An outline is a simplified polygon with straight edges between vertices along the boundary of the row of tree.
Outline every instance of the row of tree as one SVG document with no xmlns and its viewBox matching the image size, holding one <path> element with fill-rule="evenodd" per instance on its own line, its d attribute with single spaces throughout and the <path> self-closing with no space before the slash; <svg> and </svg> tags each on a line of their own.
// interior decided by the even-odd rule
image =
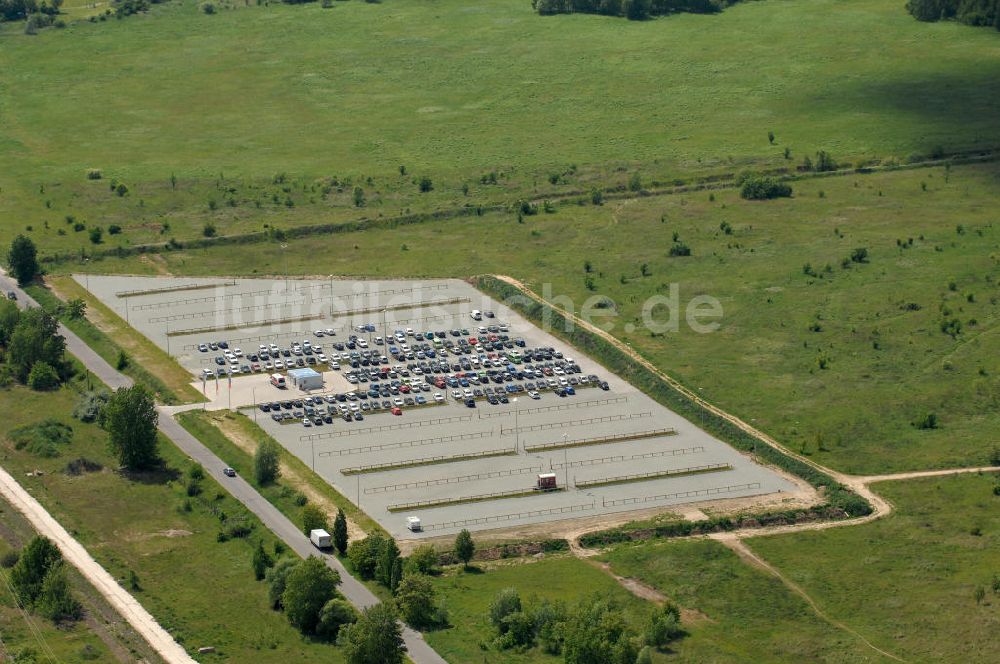
<svg viewBox="0 0 1000 664">
<path fill-rule="evenodd" d="M 532 6 L 540 15 L 547 15 L 573 13 L 583 13 L 622 17 L 632 20 L 645 20 L 652 17 L 680 13 L 692 13 L 707 14 L 716 13 L 740 0 L 532 0 Z"/>
<path fill-rule="evenodd" d="M 906 7 L 909 13 L 917 19 L 923 21 L 933 21 L 954 19 L 966 24 L 976 26 L 990 26 L 1000 30 L 1000 0 L 908 0 Z"/>
<path fill-rule="evenodd" d="M 36 13 L 48 15 L 55 15 L 59 13 L 60 8 L 63 4 L 63 0 L 43 0 L 39 3 L 38 0 L 0 0 L 0 21 L 12 21 L 23 20 Z"/>
<path fill-rule="evenodd" d="M 0 379 L 8 382 L 13 379 L 34 389 L 43 390 L 53 389 L 72 375 L 72 367 L 65 357 L 65 338 L 58 334 L 58 321 L 40 308 L 33 308 L 22 311 L 11 301 L 5 299 L 0 302 L 0 351 L 3 361 Z"/>
<path fill-rule="evenodd" d="M 140 384 L 129 387 L 121 387 L 111 394 L 103 389 L 84 393 L 80 398 L 73 412 L 74 417 L 85 422 L 95 422 L 108 432 L 108 446 L 123 468 L 133 471 L 149 470 L 159 465 L 161 461 L 158 452 L 158 415 L 153 394 Z M 192 476 L 196 480 L 201 479 L 199 466 Z"/>
<path fill-rule="evenodd" d="M 33 539 L 16 555 L 5 557 L 4 565 L 12 564 L 8 578 L 9 585 L 19 605 L 25 609 L 30 609 L 56 623 L 80 619 L 82 612 L 82 607 L 72 594 L 61 553 L 49 539 L 38 536 Z"/>
</svg>

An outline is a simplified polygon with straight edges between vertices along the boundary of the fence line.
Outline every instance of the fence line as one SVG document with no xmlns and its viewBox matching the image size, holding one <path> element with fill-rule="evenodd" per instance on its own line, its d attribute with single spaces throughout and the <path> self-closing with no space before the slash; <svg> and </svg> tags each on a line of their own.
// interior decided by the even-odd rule
<svg viewBox="0 0 1000 664">
<path fill-rule="evenodd" d="M 515 412 L 519 415 L 527 415 L 537 413 L 553 411 L 568 410 L 585 407 L 627 402 L 628 397 L 621 397 L 582 401 L 563 402 L 555 405 L 522 409 L 513 409 L 502 411 L 495 411 L 481 412 L 479 416 L 482 419 L 512 416 Z"/>
<path fill-rule="evenodd" d="M 543 516 L 555 514 L 563 514 L 591 510 L 595 508 L 596 503 L 582 504 L 537 510 L 484 517 L 431 524 L 425 524 L 422 529 L 429 531 L 464 527 L 469 526 Z"/>
<path fill-rule="evenodd" d="M 253 321 L 249 321 L 245 323 L 206 327 L 202 328 L 192 328 L 177 330 L 172 330 L 167 332 L 167 336 L 178 336 L 198 334 L 217 331 L 224 331 L 238 329 L 247 329 L 270 325 L 321 319 L 324 317 L 320 314 L 316 314 L 296 317 L 273 319 L 265 319 Z"/>
<path fill-rule="evenodd" d="M 274 309 L 279 310 L 287 307 L 305 304 L 302 302 L 292 302 L 284 301 L 282 302 L 272 302 L 254 305 L 217 310 L 201 311 L 160 316 L 149 318 L 148 322 L 152 323 L 194 319 L 218 315 L 223 317 L 240 312 Z"/>
<path fill-rule="evenodd" d="M 553 492 L 563 491 L 565 489 L 554 489 L 547 491 L 530 488 L 517 489 L 450 498 L 432 499 L 387 505 L 386 510 L 392 512 L 420 508 L 431 508 L 478 502 L 483 502 L 508 498 L 538 496 Z"/>
<path fill-rule="evenodd" d="M 236 280 L 229 282 L 205 284 L 200 284 L 192 283 L 175 286 L 149 289 L 141 289 L 125 291 L 119 291 L 115 293 L 116 297 L 122 298 L 163 293 L 186 291 L 187 290 L 201 290 L 219 287 L 234 286 L 237 284 Z"/>
<path fill-rule="evenodd" d="M 229 339 L 228 342 L 233 345 L 248 342 L 267 340 L 273 341 L 285 337 L 295 337 L 309 335 L 310 331 L 299 331 L 274 333 Z M 183 344 L 183 350 L 192 350 L 198 348 L 198 344 Z"/>
<path fill-rule="evenodd" d="M 614 434 L 607 436 L 600 436 L 572 439 L 533 445 L 525 445 L 525 452 L 544 451 L 572 447 L 622 442 L 647 438 L 672 435 L 676 435 L 676 430 L 671 427 L 628 433 Z"/>
<path fill-rule="evenodd" d="M 164 302 L 151 302 L 130 307 L 132 311 L 147 310 L 170 307 L 186 304 L 192 304 L 215 301 L 221 299 L 243 297 L 255 297 L 261 295 L 269 294 L 280 295 L 282 291 L 276 291 L 271 289 L 240 293 L 234 293 L 222 295 L 183 299 Z"/>
<path fill-rule="evenodd" d="M 370 291 L 345 295 L 342 297 L 360 297 L 383 294 L 391 294 L 402 293 L 425 290 L 437 290 L 448 289 L 449 285 L 446 283 L 441 284 L 435 284 L 399 289 L 386 289 L 375 291 Z M 327 281 L 322 283 L 299 287 L 294 290 L 302 293 L 308 290 L 317 289 L 332 289 L 333 285 L 331 282 Z"/>
<path fill-rule="evenodd" d="M 513 476 L 541 472 L 542 466 L 529 467 L 449 477 L 445 478 L 371 487 L 364 490 L 365 494 L 383 493 L 424 487 L 445 485 L 478 480 Z"/>
<path fill-rule="evenodd" d="M 639 497 L 610 500 L 602 499 L 602 507 L 613 507 L 623 505 L 631 505 L 679 498 L 698 497 L 728 493 L 732 493 L 749 489 L 758 489 L 762 486 L 758 481 L 749 483 L 704 489 L 692 490 L 652 496 Z"/>
<path fill-rule="evenodd" d="M 642 413 L 614 415 L 552 423 L 546 423 L 522 427 L 505 429 L 501 428 L 501 435 L 510 435 L 534 431 L 562 428 L 572 426 L 577 426 L 607 422 L 620 421 L 647 418 L 652 417 L 652 412 L 642 412 Z"/>
<path fill-rule="evenodd" d="M 324 457 L 341 456 L 358 454 L 389 449 L 398 449 L 431 445 L 462 440 L 469 440 L 493 437 L 493 431 L 480 432 L 454 435 L 384 444 L 319 452 L 317 456 Z"/>
<path fill-rule="evenodd" d="M 444 455 L 414 459 L 384 464 L 374 464 L 343 468 L 339 471 L 344 475 L 349 475 L 390 471 L 418 466 L 443 464 L 492 457 L 517 455 L 517 448 L 500 448 L 474 453 L 448 456 Z"/>
<path fill-rule="evenodd" d="M 416 428 L 454 422 L 471 421 L 472 415 L 439 418 L 428 420 L 419 420 L 375 427 L 369 427 L 345 430 L 300 436 L 299 440 L 305 442 L 334 438 L 386 431 L 399 430 L 407 428 Z"/>
<path fill-rule="evenodd" d="M 351 310 L 337 311 L 334 312 L 336 316 L 351 316 L 374 313 L 379 313 L 385 311 L 408 310 L 432 307 L 434 306 L 466 303 L 472 301 L 467 297 L 458 297 L 441 300 L 412 303 L 388 306 L 377 306 Z"/>
<path fill-rule="evenodd" d="M 714 472 L 733 469 L 733 465 L 726 463 L 717 463 L 676 469 L 607 477 L 577 482 L 574 477 L 574 487 L 583 488 L 641 481 Z"/>
<path fill-rule="evenodd" d="M 704 448 L 698 445 L 697 447 L 676 449 L 629 456 L 622 455 L 580 460 L 564 463 L 554 463 L 550 461 L 549 466 L 551 470 L 599 465 L 639 459 L 667 456 L 673 456 L 703 452 Z"/>
</svg>

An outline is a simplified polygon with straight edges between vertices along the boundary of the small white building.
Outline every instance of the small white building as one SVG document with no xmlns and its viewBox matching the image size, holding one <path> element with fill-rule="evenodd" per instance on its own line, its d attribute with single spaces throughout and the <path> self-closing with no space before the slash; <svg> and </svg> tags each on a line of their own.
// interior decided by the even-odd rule
<svg viewBox="0 0 1000 664">
<path fill-rule="evenodd" d="M 311 368 L 307 367 L 290 370 L 287 372 L 290 384 L 300 390 L 305 391 L 322 388 L 324 384 L 322 375 Z"/>
</svg>

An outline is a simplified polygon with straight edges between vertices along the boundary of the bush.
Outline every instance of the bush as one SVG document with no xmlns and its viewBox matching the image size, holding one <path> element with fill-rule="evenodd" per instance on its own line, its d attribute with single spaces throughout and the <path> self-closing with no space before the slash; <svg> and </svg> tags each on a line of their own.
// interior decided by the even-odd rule
<svg viewBox="0 0 1000 664">
<path fill-rule="evenodd" d="M 66 445 L 71 442 L 73 435 L 72 428 L 51 417 L 36 424 L 23 426 L 10 431 L 7 435 L 18 450 L 24 449 L 28 452 L 44 458 L 51 458 L 59 455 L 58 445 Z"/>
<path fill-rule="evenodd" d="M 365 580 L 373 579 L 379 556 L 384 547 L 384 536 L 377 532 L 373 532 L 361 540 L 356 540 L 349 545 L 347 553 L 348 558 L 354 571 Z"/>
<path fill-rule="evenodd" d="M 254 458 L 254 467 L 255 479 L 258 484 L 263 486 L 275 482 L 280 476 L 280 449 L 277 443 L 273 439 L 265 438 L 259 442 Z M 325 518 L 321 514 L 321 519 Z"/>
<path fill-rule="evenodd" d="M 278 610 L 283 607 L 282 599 L 285 591 L 288 576 L 300 562 L 290 558 L 284 558 L 277 561 L 265 574 L 265 578 L 269 586 L 268 590 L 269 598 L 272 609 Z"/>
<path fill-rule="evenodd" d="M 101 169 L 88 169 L 86 176 L 90 180 L 99 180 L 103 177 Z"/>
<path fill-rule="evenodd" d="M 72 596 L 63 561 L 59 561 L 48 571 L 43 582 L 35 607 L 39 614 L 55 622 L 62 622 L 76 620 L 82 616 L 82 605 Z"/>
<path fill-rule="evenodd" d="M 50 365 L 44 362 L 36 362 L 32 367 L 29 374 L 27 383 L 30 388 L 37 391 L 47 391 L 55 389 L 59 386 L 60 382 L 59 376 L 55 369 Z"/>
<path fill-rule="evenodd" d="M 442 617 L 436 603 L 436 593 L 433 585 L 428 576 L 420 574 L 411 574 L 402 579 L 396 592 L 395 603 L 403 620 L 416 629 L 425 629 L 443 623 Z"/>
<path fill-rule="evenodd" d="M 117 224 L 111 224 L 108 228 L 109 235 L 116 235 L 121 234 L 122 230 L 121 226 Z"/>
<path fill-rule="evenodd" d="M 321 610 L 318 624 L 316 628 L 316 635 L 335 642 L 342 627 L 356 622 L 358 618 L 357 612 L 350 603 L 342 599 L 335 598 L 328 601 Z"/>
<path fill-rule="evenodd" d="M 305 506 L 302 511 L 302 521 L 303 533 L 308 537 L 313 529 L 321 529 L 326 530 L 328 527 L 325 513 L 318 506 L 309 504 Z"/>
<path fill-rule="evenodd" d="M 420 193 L 425 193 L 429 192 L 433 190 L 433 184 L 431 178 L 424 176 L 419 179 L 418 185 Z"/>
<path fill-rule="evenodd" d="M 438 567 L 439 557 L 432 544 L 426 544 L 416 548 L 406 560 L 406 567 L 407 573 L 416 573 L 428 575 L 432 575 L 436 574 L 440 571 Z"/>
<path fill-rule="evenodd" d="M 675 242 L 669 251 L 669 255 L 672 257 L 683 257 L 691 255 L 691 250 L 688 245 L 682 242 Z"/>
<path fill-rule="evenodd" d="M 203 236 L 207 238 L 211 238 L 216 236 L 217 232 L 215 225 L 210 222 L 204 224 L 202 232 Z"/>
<path fill-rule="evenodd" d="M 505 621 L 506 617 L 514 613 L 522 611 L 522 603 L 518 592 L 516 588 L 511 587 L 503 589 L 497 593 L 490 605 L 489 613 L 491 623 L 501 634 L 505 634 L 509 626 Z"/>
<path fill-rule="evenodd" d="M 747 200 L 767 200 L 782 197 L 791 197 L 792 189 L 788 184 L 769 176 L 747 173 L 739 179 L 741 197 Z"/>
<path fill-rule="evenodd" d="M 19 552 L 15 550 L 12 550 L 5 553 L 0 559 L 0 567 L 7 569 L 11 569 L 17 562 L 19 558 Z"/>
<path fill-rule="evenodd" d="M 89 238 L 92 244 L 99 244 L 102 242 L 103 232 L 103 228 L 95 226 L 89 230 Z"/>
<path fill-rule="evenodd" d="M 217 12 L 214 4 L 210 3 L 204 3 L 201 8 L 204 14 L 209 15 L 213 15 Z"/>
<path fill-rule="evenodd" d="M 325 605 L 337 595 L 336 587 L 341 581 L 340 576 L 320 559 L 311 556 L 288 573 L 282 600 L 289 622 L 302 632 L 308 634 L 315 633 L 320 620 L 320 615 Z"/>
</svg>

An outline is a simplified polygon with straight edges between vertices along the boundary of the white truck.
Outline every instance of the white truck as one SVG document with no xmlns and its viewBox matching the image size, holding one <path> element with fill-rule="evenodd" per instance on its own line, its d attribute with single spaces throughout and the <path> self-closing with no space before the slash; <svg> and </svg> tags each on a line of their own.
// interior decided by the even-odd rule
<svg viewBox="0 0 1000 664">
<path fill-rule="evenodd" d="M 332 545 L 331 535 L 326 531 L 322 529 L 314 529 L 310 531 L 310 541 L 320 550 L 329 549 Z"/>
<path fill-rule="evenodd" d="M 422 527 L 420 518 L 415 516 L 407 517 L 406 522 L 407 528 L 412 532 L 418 532 L 422 531 Z"/>
</svg>

